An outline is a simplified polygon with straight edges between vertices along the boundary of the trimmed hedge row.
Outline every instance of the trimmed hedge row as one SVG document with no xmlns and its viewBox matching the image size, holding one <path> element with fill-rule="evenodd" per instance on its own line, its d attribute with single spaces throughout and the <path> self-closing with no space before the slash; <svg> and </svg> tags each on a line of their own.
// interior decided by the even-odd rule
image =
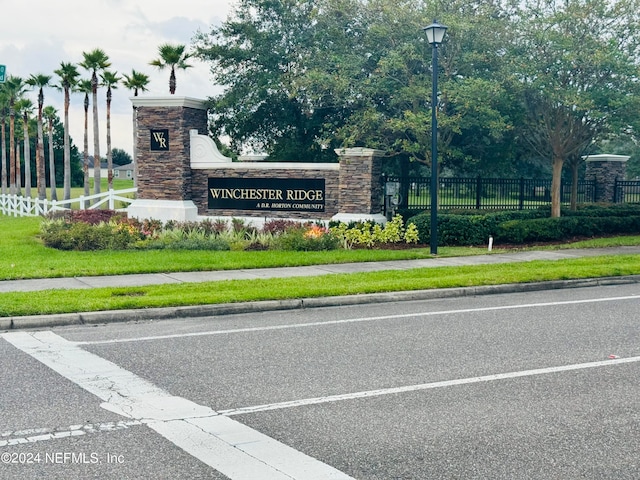
<svg viewBox="0 0 640 480">
<path fill-rule="evenodd" d="M 442 246 L 463 246 L 486 245 L 490 236 L 498 243 L 521 244 L 535 242 L 562 241 L 577 237 L 589 237 L 607 235 L 640 233 L 640 205 L 623 204 L 612 206 L 590 205 L 582 207 L 575 211 L 563 211 L 561 218 L 550 218 L 550 209 L 546 207 L 537 210 L 496 212 L 480 214 L 476 211 L 468 211 L 446 212 L 438 215 L 438 244 Z M 430 214 L 426 211 L 411 218 L 406 222 L 412 222 L 416 225 L 421 243 L 428 243 L 430 236 Z"/>
</svg>

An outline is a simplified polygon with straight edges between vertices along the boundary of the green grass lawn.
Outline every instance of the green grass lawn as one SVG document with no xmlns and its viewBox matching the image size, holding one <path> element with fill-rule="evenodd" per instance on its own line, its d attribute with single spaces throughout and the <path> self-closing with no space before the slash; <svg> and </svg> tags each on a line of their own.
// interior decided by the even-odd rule
<svg viewBox="0 0 640 480">
<path fill-rule="evenodd" d="M 453 287 L 640 274 L 640 255 L 594 257 L 585 259 L 530 262 L 500 265 L 465 267 L 449 267 L 336 275 L 305 278 L 229 281 L 211 283 L 83 290 L 82 295 L 64 294 L 59 290 L 31 293 L 0 293 L 0 316 L 13 316 L 118 309 L 172 306 L 325 296 Z M 64 252 L 45 247 L 38 238 L 40 218 L 17 218 L 0 216 L 0 280 L 91 275 L 236 269 L 424 258 L 431 258 L 428 247 L 403 250 L 344 250 L 324 252 L 290 252 L 268 251 L 251 252 L 217 251 L 126 251 Z M 582 248 L 640 244 L 640 236 L 592 240 L 548 248 Z M 480 254 L 487 254 L 486 248 L 454 248 L 440 247 L 440 257 Z"/>
<path fill-rule="evenodd" d="M 61 251 L 45 247 L 38 237 L 41 219 L 37 217 L 19 218 L 0 216 L 0 280 L 95 275 L 218 270 L 278 267 L 339 263 L 430 258 L 429 248 L 416 248 L 404 250 L 344 250 L 309 252 L 277 251 L 177 251 L 167 250 L 93 251 L 87 252 Z M 484 248 L 456 248 L 440 248 L 441 256 L 457 256 L 484 253 Z"/>
</svg>

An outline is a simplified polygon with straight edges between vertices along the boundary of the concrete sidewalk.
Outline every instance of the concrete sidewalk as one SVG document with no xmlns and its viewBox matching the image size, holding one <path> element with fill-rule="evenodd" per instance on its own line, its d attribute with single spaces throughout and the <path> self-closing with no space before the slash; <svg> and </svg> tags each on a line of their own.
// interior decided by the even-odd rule
<svg viewBox="0 0 640 480">
<path fill-rule="evenodd" d="M 101 287 L 127 287 L 216 281 L 318 276 L 336 274 L 472 265 L 485 265 L 524 262 L 540 260 L 556 260 L 611 255 L 640 254 L 640 246 L 588 249 L 568 249 L 489 254 L 473 256 L 378 262 L 368 262 L 277 268 L 195 272 L 185 272 L 42 279 L 0 281 L 0 293 L 13 292 L 34 292 L 53 289 L 73 291 Z M 602 279 L 572 280 L 562 281 L 417 291 L 291 300 L 252 302 L 232 304 L 96 312 L 20 317 L 0 317 L 0 331 L 19 328 L 47 328 L 60 325 L 87 324 L 173 318 L 196 317 L 281 309 L 288 309 L 422 299 L 487 294 L 624 283 L 640 283 L 640 275 Z"/>
<path fill-rule="evenodd" d="M 54 289 L 85 289 L 107 287 L 129 287 L 151 285 L 206 282 L 228 280 L 243 280 L 318 276 L 322 275 L 391 270 L 408 270 L 418 268 L 430 268 L 452 266 L 501 264 L 539 260 L 556 260 L 607 255 L 640 254 L 640 246 L 590 249 L 569 249 L 504 253 L 471 256 L 376 262 L 367 262 L 291 267 L 230 270 L 122 275 L 55 278 L 0 281 L 0 293 L 11 292 L 24 292 Z"/>
</svg>

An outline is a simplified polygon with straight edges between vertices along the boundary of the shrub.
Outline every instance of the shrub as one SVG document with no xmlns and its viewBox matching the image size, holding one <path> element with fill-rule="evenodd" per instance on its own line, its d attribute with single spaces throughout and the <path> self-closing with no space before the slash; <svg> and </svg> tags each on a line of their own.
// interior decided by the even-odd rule
<svg viewBox="0 0 640 480">
<path fill-rule="evenodd" d="M 329 232 L 317 226 L 305 226 L 296 228 L 290 228 L 274 239 L 273 244 L 274 248 L 281 250 L 306 251 L 312 251 L 333 250 L 338 248 L 340 244 L 338 238 Z"/>
<path fill-rule="evenodd" d="M 278 234 L 284 233 L 289 229 L 296 228 L 300 228 L 302 225 L 302 223 L 291 220 L 281 219 L 274 219 L 268 221 L 263 225 L 262 230 L 263 233 Z"/>
<path fill-rule="evenodd" d="M 489 236 L 493 236 L 496 242 L 518 244 L 530 242 L 541 242 L 566 240 L 575 237 L 589 237 L 598 235 L 640 232 L 637 221 L 640 216 L 640 205 L 583 205 L 576 211 L 563 211 L 561 218 L 550 218 L 550 209 L 546 207 L 533 210 L 492 212 L 481 214 L 476 211 L 456 211 L 456 213 L 438 213 L 438 244 L 444 246 L 459 246 L 482 245 L 487 243 Z M 424 243 L 430 238 L 430 213 L 424 212 L 409 219 L 416 225 L 420 241 Z"/>
<path fill-rule="evenodd" d="M 522 221 L 513 220 L 501 223 L 495 236 L 495 242 L 514 243 L 519 244 L 528 242 L 547 241 L 555 241 L 564 238 L 565 234 L 565 230 L 563 227 L 563 223 L 560 219 L 551 218 L 537 219 Z"/>
<path fill-rule="evenodd" d="M 409 243 L 418 243 L 418 232 L 416 226 L 412 224 L 405 230 L 401 215 L 396 215 L 391 221 L 386 223 L 384 228 L 378 224 L 372 224 L 368 222 L 347 224 L 343 223 L 335 225 L 330 228 L 331 233 L 338 239 L 344 248 L 349 249 L 358 246 L 372 247 L 398 243 L 402 242 Z"/>
<path fill-rule="evenodd" d="M 224 239 L 219 236 L 208 233 L 205 229 L 195 229 L 192 225 L 185 229 L 176 228 L 159 231 L 156 237 L 145 240 L 136 244 L 136 248 L 141 249 L 158 249 L 181 250 L 207 250 L 222 251 L 231 249 L 229 243 Z"/>
<path fill-rule="evenodd" d="M 150 248 L 165 248 L 169 250 L 201 250 L 222 251 L 226 251 L 230 250 L 230 245 L 222 239 L 215 237 L 206 237 L 202 238 L 186 238 L 176 241 L 164 243 L 158 246 L 151 244 Z"/>
<path fill-rule="evenodd" d="M 74 223 L 69 223 L 63 220 L 55 220 L 42 223 L 41 237 L 45 245 L 62 250 L 76 250 L 83 251 L 109 249 L 126 249 L 141 238 L 141 232 L 132 224 L 115 222 L 94 224 L 78 221 Z"/>
<path fill-rule="evenodd" d="M 45 245 L 54 248 L 62 250 L 74 250 L 75 242 L 73 236 L 69 231 L 71 230 L 72 224 L 60 219 L 44 221 L 41 226 L 41 237 Z"/>
<path fill-rule="evenodd" d="M 536 219 L 523 221 L 512 221 L 501 224 L 495 237 L 496 242 L 521 244 L 531 242 L 563 241 L 576 237 L 590 237 L 604 235 L 635 233 L 640 233 L 640 215 L 630 216 L 593 216 L 589 217 L 577 215 L 557 218 Z"/>
<path fill-rule="evenodd" d="M 598 217 L 609 217 L 613 216 L 618 217 L 636 216 L 640 215 L 640 205 L 636 204 L 586 204 L 578 206 L 577 211 L 566 210 L 562 209 L 562 216 Z"/>
<path fill-rule="evenodd" d="M 410 222 L 407 226 L 404 237 L 405 243 L 410 244 L 417 244 L 419 241 L 419 235 L 418 230 L 415 224 Z"/>
<path fill-rule="evenodd" d="M 493 231 L 495 222 L 492 218 L 480 215 L 462 215 L 438 214 L 438 244 L 442 246 L 468 246 L 485 244 Z M 421 214 L 412 218 L 411 222 L 415 224 L 419 238 L 422 243 L 428 243 L 431 233 L 431 222 L 430 215 Z"/>
<path fill-rule="evenodd" d="M 46 218 L 49 220 L 61 220 L 69 223 L 82 222 L 92 225 L 96 225 L 102 223 L 106 223 L 119 218 L 126 218 L 126 214 L 121 213 L 113 210 L 106 210 L 97 209 L 93 210 L 60 210 L 49 213 Z"/>
</svg>

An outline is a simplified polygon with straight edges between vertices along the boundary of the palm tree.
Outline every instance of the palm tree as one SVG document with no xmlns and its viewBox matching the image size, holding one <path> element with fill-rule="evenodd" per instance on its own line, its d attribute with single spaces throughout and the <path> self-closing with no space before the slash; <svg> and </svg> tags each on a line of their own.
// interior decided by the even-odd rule
<svg viewBox="0 0 640 480">
<path fill-rule="evenodd" d="M 106 116 L 107 124 L 107 158 L 108 180 L 108 188 L 109 190 L 113 189 L 113 164 L 111 148 L 111 128 L 110 119 L 112 95 L 112 89 L 116 89 L 118 84 L 121 79 L 116 72 L 107 71 L 105 70 L 101 77 L 102 81 L 102 85 L 107 87 L 106 100 L 107 112 Z"/>
<path fill-rule="evenodd" d="M 89 99 L 89 95 L 92 91 L 92 87 L 91 80 L 82 80 L 77 83 L 77 91 L 85 94 L 84 101 L 84 128 L 83 151 L 83 166 L 84 188 L 84 196 L 90 196 L 89 179 L 89 174 L 88 167 L 89 163 L 88 142 L 88 119 Z M 94 169 L 96 163 L 94 157 Z M 86 204 L 85 208 L 89 206 Z"/>
<path fill-rule="evenodd" d="M 123 82 L 124 86 L 134 92 L 134 96 L 138 96 L 139 91 L 148 91 L 147 86 L 150 82 L 148 75 L 136 71 L 132 69 L 131 75 L 123 74 L 125 78 Z M 137 107 L 133 106 L 133 148 L 134 170 L 134 187 L 137 187 L 138 168 L 137 155 L 137 128 L 138 124 L 137 119 Z"/>
<path fill-rule="evenodd" d="M 27 98 L 22 98 L 15 102 L 14 106 L 16 113 L 22 115 L 23 124 L 22 129 L 23 129 L 24 147 L 24 158 L 25 196 L 30 199 L 31 195 L 31 159 L 29 137 L 29 116 L 32 112 L 34 107 L 32 101 Z M 15 165 L 19 165 L 17 161 Z M 17 171 L 17 175 L 19 178 L 19 174 Z"/>
<path fill-rule="evenodd" d="M 24 93 L 25 89 L 24 82 L 22 78 L 14 76 L 10 76 L 6 79 L 5 86 L 5 95 L 8 100 L 9 108 L 10 130 L 9 134 L 10 148 L 10 156 L 9 163 L 10 165 L 9 180 L 10 195 L 20 194 L 20 190 L 16 184 L 20 185 L 21 182 L 16 182 L 17 176 L 17 171 L 19 176 L 19 163 L 16 162 L 17 156 L 15 138 L 15 104 Z"/>
<path fill-rule="evenodd" d="M 53 123 L 57 116 L 57 112 L 55 108 L 51 106 L 46 106 L 43 110 L 43 117 L 47 120 L 48 130 L 49 162 L 50 177 L 51 201 L 57 201 L 55 166 L 55 161 L 53 143 Z"/>
<path fill-rule="evenodd" d="M 100 162 L 99 123 L 97 97 L 97 92 L 99 84 L 97 72 L 102 71 L 111 66 L 108 57 L 104 51 L 100 49 L 95 49 L 89 52 L 83 52 L 84 61 L 80 63 L 81 67 L 91 72 L 92 97 L 93 107 L 93 129 L 94 151 L 94 194 L 100 194 Z"/>
<path fill-rule="evenodd" d="M 140 91 L 148 91 L 147 86 L 149 83 L 149 76 L 145 74 L 132 69 L 131 75 L 123 74 L 124 78 L 123 84 L 127 89 L 133 90 L 134 96 L 138 96 Z"/>
<path fill-rule="evenodd" d="M 38 198 L 43 201 L 46 197 L 46 189 L 45 170 L 44 157 L 43 118 L 44 96 L 43 89 L 50 86 L 51 76 L 42 74 L 37 74 L 30 77 L 26 82 L 30 86 L 38 88 L 38 107 L 37 130 L 36 164 L 37 178 L 37 184 Z"/>
<path fill-rule="evenodd" d="M 69 200 L 71 195 L 71 160 L 69 130 L 69 116 L 70 94 L 77 82 L 77 77 L 80 75 L 75 64 L 62 62 L 59 69 L 53 72 L 60 77 L 60 87 L 64 92 L 64 165 L 63 196 L 63 200 Z"/>
<path fill-rule="evenodd" d="M 7 193 L 7 180 L 6 161 L 7 157 L 6 144 L 6 119 L 8 116 L 9 107 L 8 98 L 4 87 L 5 83 L 0 83 L 0 114 L 1 136 L 0 140 L 1 144 L 0 165 L 1 191 L 2 195 Z"/>
<path fill-rule="evenodd" d="M 176 80 L 175 69 L 178 68 L 185 70 L 193 65 L 186 64 L 187 60 L 194 55 L 186 52 L 185 53 L 186 46 L 181 44 L 177 45 L 167 44 L 161 44 L 158 48 L 159 56 L 160 57 L 150 62 L 150 65 L 157 67 L 162 70 L 168 66 L 171 70 L 169 83 L 169 88 L 170 94 L 175 94 L 176 88 Z"/>
<path fill-rule="evenodd" d="M 22 185 L 21 164 L 21 154 L 19 146 L 19 140 L 15 140 L 15 181 L 15 185 L 16 195 L 22 196 Z"/>
</svg>

